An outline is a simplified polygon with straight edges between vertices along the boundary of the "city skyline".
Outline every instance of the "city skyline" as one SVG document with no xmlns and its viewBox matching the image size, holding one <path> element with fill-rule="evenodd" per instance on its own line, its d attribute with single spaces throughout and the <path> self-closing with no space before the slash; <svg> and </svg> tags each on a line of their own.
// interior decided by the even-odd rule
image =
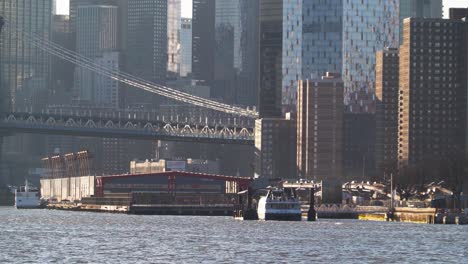
<svg viewBox="0 0 468 264">
<path fill-rule="evenodd" d="M 448 10 L 449 8 L 460 7 L 467 7 L 468 5 L 468 0 L 443 0 L 444 10 L 443 9 L 443 14 L 444 18 L 448 18 Z M 193 17 L 192 16 L 192 0 L 182 0 L 182 17 L 189 18 Z M 68 14 L 68 8 L 69 0 L 56 0 L 57 2 L 57 13 L 60 14 Z"/>
<path fill-rule="evenodd" d="M 192 0 L 181 0 L 182 4 L 182 10 L 181 17 L 188 18 L 192 18 Z M 57 14 L 68 14 L 69 8 L 69 0 L 56 0 L 57 6 L 56 5 Z"/>
</svg>

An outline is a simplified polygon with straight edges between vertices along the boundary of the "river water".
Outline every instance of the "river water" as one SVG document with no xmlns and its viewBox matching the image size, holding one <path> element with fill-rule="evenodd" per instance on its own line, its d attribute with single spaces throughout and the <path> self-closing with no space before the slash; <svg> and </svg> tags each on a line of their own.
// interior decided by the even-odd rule
<svg viewBox="0 0 468 264">
<path fill-rule="evenodd" d="M 328 263 L 332 262 L 341 263 L 422 263 L 433 262 L 456 263 L 468 263 L 468 226 L 373 222 L 350 220 L 320 220 L 316 222 L 279 222 L 241 221 L 228 217 L 152 216 L 144 216 L 98 213 L 72 212 L 48 210 L 19 210 L 9 207 L 0 207 L 0 263 L 196 263 Z"/>
</svg>

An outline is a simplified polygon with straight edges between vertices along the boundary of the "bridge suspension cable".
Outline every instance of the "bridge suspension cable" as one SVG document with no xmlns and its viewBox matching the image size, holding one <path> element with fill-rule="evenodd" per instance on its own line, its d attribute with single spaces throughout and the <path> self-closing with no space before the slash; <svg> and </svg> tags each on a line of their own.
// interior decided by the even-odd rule
<svg viewBox="0 0 468 264">
<path fill-rule="evenodd" d="M 16 35 L 36 47 L 50 54 L 70 62 L 80 67 L 91 71 L 133 87 L 137 88 L 182 102 L 231 114 L 253 118 L 258 118 L 258 112 L 230 105 L 199 97 L 147 81 L 119 70 L 110 69 L 100 64 L 96 63 L 91 59 L 77 53 L 48 40 L 42 38 L 34 33 L 25 32 L 21 29 L 9 23 L 5 19 L 5 29 Z"/>
</svg>

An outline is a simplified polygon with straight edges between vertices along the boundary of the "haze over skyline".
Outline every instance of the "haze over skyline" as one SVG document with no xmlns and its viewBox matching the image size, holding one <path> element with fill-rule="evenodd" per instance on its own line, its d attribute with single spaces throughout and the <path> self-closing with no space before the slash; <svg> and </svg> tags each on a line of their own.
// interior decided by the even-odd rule
<svg viewBox="0 0 468 264">
<path fill-rule="evenodd" d="M 468 0 L 445 0 L 443 1 L 444 5 L 444 17 L 447 17 L 449 8 L 458 7 L 468 7 Z M 182 2 L 182 17 L 192 17 L 192 0 L 181 0 Z M 69 0 L 57 0 L 57 13 L 60 14 L 68 14 L 69 4 Z"/>
<path fill-rule="evenodd" d="M 182 17 L 192 17 L 192 0 L 181 0 L 182 4 Z M 68 14 L 69 10 L 69 0 L 56 0 L 57 6 L 57 14 Z"/>
</svg>

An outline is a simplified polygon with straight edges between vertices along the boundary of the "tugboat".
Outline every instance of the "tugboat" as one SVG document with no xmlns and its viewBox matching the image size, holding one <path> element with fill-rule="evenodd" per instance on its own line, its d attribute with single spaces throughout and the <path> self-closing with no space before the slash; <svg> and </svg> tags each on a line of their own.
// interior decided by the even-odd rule
<svg viewBox="0 0 468 264">
<path fill-rule="evenodd" d="M 271 220 L 294 221 L 301 221 L 302 217 L 301 208 L 299 201 L 295 194 L 295 190 L 288 188 L 269 188 L 267 193 L 265 196 L 261 196 L 258 205 L 258 216 L 259 220 Z"/>
<path fill-rule="evenodd" d="M 18 209 L 36 209 L 41 208 L 42 204 L 41 203 L 39 191 L 38 189 L 30 185 L 28 181 L 26 180 L 24 186 L 21 186 L 16 189 L 15 190 L 15 207 Z"/>
</svg>

